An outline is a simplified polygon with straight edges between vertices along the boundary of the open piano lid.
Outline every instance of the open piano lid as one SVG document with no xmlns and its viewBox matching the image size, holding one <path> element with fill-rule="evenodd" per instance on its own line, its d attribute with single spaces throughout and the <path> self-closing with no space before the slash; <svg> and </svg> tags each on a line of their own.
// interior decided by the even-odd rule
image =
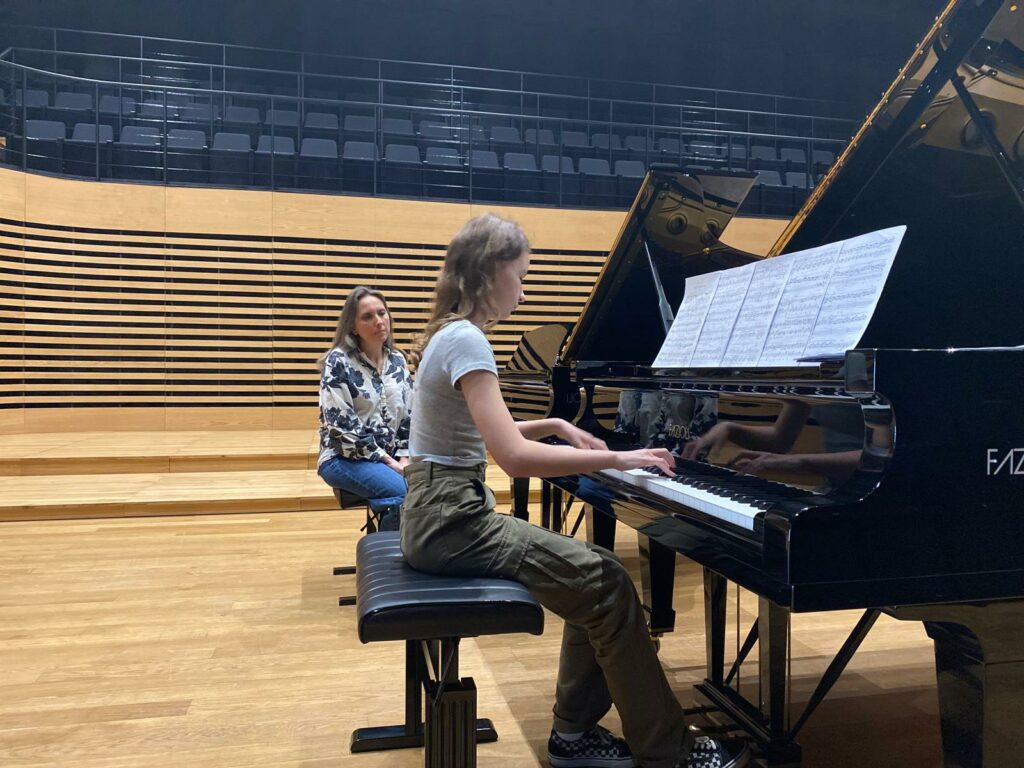
<svg viewBox="0 0 1024 768">
<path fill-rule="evenodd" d="M 559 360 L 563 365 L 582 360 L 650 365 L 664 341 L 671 318 L 681 305 L 686 277 L 749 263 L 759 257 L 731 248 L 718 240 L 753 184 L 754 174 L 704 171 L 687 173 L 675 167 L 654 165 L 648 172 Z"/>
<path fill-rule="evenodd" d="M 860 347 L 925 348 L 1011 346 L 1024 342 L 1024 147 L 1024 4 L 994 0 L 957 0 L 948 5 L 851 142 L 770 251 L 770 256 L 797 251 L 895 225 L 907 224 L 907 231 L 870 326 Z"/>
</svg>

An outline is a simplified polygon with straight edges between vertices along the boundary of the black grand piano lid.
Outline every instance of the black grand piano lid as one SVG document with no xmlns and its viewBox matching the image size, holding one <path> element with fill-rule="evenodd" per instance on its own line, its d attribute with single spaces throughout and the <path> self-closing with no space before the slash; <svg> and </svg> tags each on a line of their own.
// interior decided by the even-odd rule
<svg viewBox="0 0 1024 768">
<path fill-rule="evenodd" d="M 702 171 L 689 173 L 671 166 L 653 165 L 645 178 L 560 358 L 563 365 L 576 361 L 626 362 L 649 366 L 660 348 L 666 333 L 658 296 L 647 255 L 653 261 L 672 314 L 679 310 L 686 277 L 748 263 L 758 257 L 725 246 L 719 238 L 753 185 L 755 175 L 748 173 Z"/>
<path fill-rule="evenodd" d="M 1012 346 L 1024 343 L 1024 95 L 1024 6 L 1009 1 L 959 0 L 948 5 L 853 140 L 770 251 L 770 255 L 793 252 L 902 223 L 908 228 L 872 321 L 860 347 L 925 348 Z"/>
</svg>

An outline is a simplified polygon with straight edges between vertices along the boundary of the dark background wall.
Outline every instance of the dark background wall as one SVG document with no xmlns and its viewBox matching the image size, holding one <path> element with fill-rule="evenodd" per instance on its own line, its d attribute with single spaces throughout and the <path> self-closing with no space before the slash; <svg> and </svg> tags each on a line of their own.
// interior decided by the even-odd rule
<svg viewBox="0 0 1024 768">
<path fill-rule="evenodd" d="M 395 58 L 607 78 L 685 84 L 847 100 L 865 108 L 872 105 L 945 3 L 938 0 L 579 0 L 291 0 L 0 0 L 0 22 L 47 25 L 386 58 Z"/>
</svg>

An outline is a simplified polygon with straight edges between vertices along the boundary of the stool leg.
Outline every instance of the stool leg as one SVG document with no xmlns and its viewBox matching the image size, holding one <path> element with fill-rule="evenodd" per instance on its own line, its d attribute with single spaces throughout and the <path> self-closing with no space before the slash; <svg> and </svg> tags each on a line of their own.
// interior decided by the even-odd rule
<svg viewBox="0 0 1024 768">
<path fill-rule="evenodd" d="M 442 641 L 406 641 L 405 722 L 400 725 L 365 727 L 353 731 L 350 750 L 354 753 L 425 746 L 425 734 L 433 716 L 432 707 L 451 704 L 456 710 L 437 723 L 451 722 L 451 716 L 462 717 L 464 732 L 469 731 L 468 723 L 473 722 L 474 744 L 496 741 L 498 737 L 491 719 L 476 719 L 476 691 L 472 678 L 458 679 L 458 637 Z M 422 719 L 424 686 L 436 696 L 440 688 L 440 695 L 436 704 L 431 700 L 427 706 L 427 724 Z M 431 681 L 427 671 L 425 655 L 430 655 L 430 664 L 438 677 L 442 674 L 441 664 L 445 667 L 444 680 Z M 448 749 L 445 739 L 441 737 L 442 728 L 431 744 L 443 753 Z M 434 764 L 438 768 L 463 768 L 463 764 L 442 761 Z M 471 763 L 465 764 L 464 768 L 475 767 L 475 745 Z M 453 695 L 441 702 L 447 692 L 447 688 Z"/>
<path fill-rule="evenodd" d="M 406 641 L 405 717 L 405 722 L 400 725 L 364 727 L 353 731 L 350 749 L 354 753 L 424 746 L 424 727 L 421 717 L 423 684 L 426 679 L 425 663 L 421 651 L 419 641 Z"/>
</svg>

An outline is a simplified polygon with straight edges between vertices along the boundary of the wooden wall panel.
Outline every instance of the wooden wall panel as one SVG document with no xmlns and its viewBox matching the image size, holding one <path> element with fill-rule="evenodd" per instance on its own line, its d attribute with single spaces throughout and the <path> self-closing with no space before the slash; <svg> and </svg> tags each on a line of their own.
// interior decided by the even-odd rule
<svg viewBox="0 0 1024 768">
<path fill-rule="evenodd" d="M 625 216 L 622 212 L 540 209 L 358 197 L 87 182 L 0 171 L 0 432 L 75 429 L 168 429 L 292 427 L 315 423 L 317 392 L 316 358 L 329 344 L 343 300 L 355 284 L 366 283 L 385 291 L 393 312 L 398 344 L 408 346 L 424 325 L 447 241 L 466 219 L 489 209 L 514 219 L 524 227 L 533 245 L 532 268 L 525 287 L 527 299 L 515 316 L 490 334 L 500 364 L 511 354 L 523 332 L 546 322 L 575 321 Z M 746 240 L 766 237 L 764 227 L 754 226 Z"/>
</svg>

